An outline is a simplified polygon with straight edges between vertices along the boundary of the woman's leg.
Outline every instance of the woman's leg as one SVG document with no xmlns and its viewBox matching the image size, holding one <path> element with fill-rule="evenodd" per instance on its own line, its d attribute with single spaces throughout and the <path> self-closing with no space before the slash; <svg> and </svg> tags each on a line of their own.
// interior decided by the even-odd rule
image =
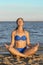
<svg viewBox="0 0 43 65">
<path fill-rule="evenodd" d="M 24 55 L 28 56 L 32 56 L 31 55 L 35 54 L 38 49 L 39 45 L 39 43 L 37 44 L 33 47 L 29 49 L 29 48 L 24 51 Z"/>
<path fill-rule="evenodd" d="M 5 46 L 7 49 L 11 54 L 23 57 L 25 57 L 27 56 L 23 54 L 19 52 L 19 51 L 12 47 L 10 48 L 6 43 Z"/>
<path fill-rule="evenodd" d="M 6 43 L 5 46 L 7 49 L 11 54 L 23 57 L 27 57 L 36 53 L 37 49 L 38 51 L 39 44 L 37 44 L 33 47 L 29 49 L 26 49 L 23 54 L 19 52 L 19 51 L 14 48 L 10 48 Z"/>
</svg>

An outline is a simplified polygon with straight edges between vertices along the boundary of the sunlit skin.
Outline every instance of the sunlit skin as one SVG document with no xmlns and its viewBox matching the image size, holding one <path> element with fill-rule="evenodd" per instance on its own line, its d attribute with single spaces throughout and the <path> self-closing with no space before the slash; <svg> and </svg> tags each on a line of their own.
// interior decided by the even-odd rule
<svg viewBox="0 0 43 65">
<path fill-rule="evenodd" d="M 20 17 L 17 22 L 18 29 L 13 31 L 12 30 L 11 39 L 11 44 L 8 46 L 6 43 L 5 46 L 9 52 L 13 55 L 15 55 L 23 57 L 27 57 L 31 55 L 35 54 L 38 49 L 39 45 L 39 43 L 34 45 L 34 46 L 31 45 L 30 40 L 30 36 L 28 31 L 24 30 L 23 29 L 24 22 L 23 21 Z M 19 35 L 20 37 L 24 35 L 25 35 L 27 39 L 23 41 L 24 40 L 20 40 L 18 41 L 14 39 L 15 35 Z M 17 48 L 22 48 L 26 47 L 26 46 L 27 44 L 29 48 L 30 47 L 30 49 L 28 48 L 29 49 L 25 48 L 27 49 L 23 52 L 25 53 L 21 53 L 17 50 L 15 49 Z M 17 32 L 17 33 L 16 34 L 16 32 Z M 15 45 L 15 46 L 14 47 L 14 45 Z"/>
</svg>

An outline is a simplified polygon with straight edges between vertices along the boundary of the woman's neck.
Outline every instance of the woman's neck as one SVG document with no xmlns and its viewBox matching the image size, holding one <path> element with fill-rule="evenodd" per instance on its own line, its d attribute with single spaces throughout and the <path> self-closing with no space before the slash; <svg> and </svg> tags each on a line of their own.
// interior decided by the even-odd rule
<svg viewBox="0 0 43 65">
<path fill-rule="evenodd" d="M 23 32 L 23 27 L 21 26 L 19 26 L 18 29 L 19 32 Z"/>
</svg>

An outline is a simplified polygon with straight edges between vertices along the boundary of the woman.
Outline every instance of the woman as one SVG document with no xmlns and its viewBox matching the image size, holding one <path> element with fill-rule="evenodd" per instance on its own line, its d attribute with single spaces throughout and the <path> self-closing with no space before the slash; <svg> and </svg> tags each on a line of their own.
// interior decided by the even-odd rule
<svg viewBox="0 0 43 65">
<path fill-rule="evenodd" d="M 17 28 L 12 32 L 11 37 L 11 44 L 8 46 L 6 43 L 5 46 L 9 52 L 13 55 L 15 55 L 23 57 L 27 57 L 31 55 L 36 54 L 34 53 L 38 50 L 39 44 L 37 44 L 32 47 L 32 44 L 31 46 L 30 41 L 29 32 L 23 29 L 24 22 L 22 18 L 18 18 L 16 22 L 17 24 Z M 27 47 L 28 44 L 28 47 L 31 47 L 29 48 L 27 48 Z M 15 48 L 14 46 L 15 44 Z"/>
</svg>

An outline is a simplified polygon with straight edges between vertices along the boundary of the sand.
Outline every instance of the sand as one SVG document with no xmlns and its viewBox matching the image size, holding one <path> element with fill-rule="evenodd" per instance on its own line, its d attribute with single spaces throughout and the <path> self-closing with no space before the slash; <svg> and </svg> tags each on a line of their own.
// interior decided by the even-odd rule
<svg viewBox="0 0 43 65">
<path fill-rule="evenodd" d="M 27 58 L 21 58 L 17 59 L 17 58 L 9 54 L 3 54 L 1 55 L 0 56 L 0 65 L 43 65 L 43 54 L 36 54 L 32 56 L 30 56 Z"/>
<path fill-rule="evenodd" d="M 11 55 L 12 54 L 4 53 L 0 53 L 0 65 L 43 65 L 43 48 L 40 48 L 36 54 L 32 56 L 30 56 L 27 58 L 18 58 Z M 3 52 L 6 50 L 4 48 Z M 1 49 L 1 51 L 2 51 L 2 50 Z"/>
</svg>

